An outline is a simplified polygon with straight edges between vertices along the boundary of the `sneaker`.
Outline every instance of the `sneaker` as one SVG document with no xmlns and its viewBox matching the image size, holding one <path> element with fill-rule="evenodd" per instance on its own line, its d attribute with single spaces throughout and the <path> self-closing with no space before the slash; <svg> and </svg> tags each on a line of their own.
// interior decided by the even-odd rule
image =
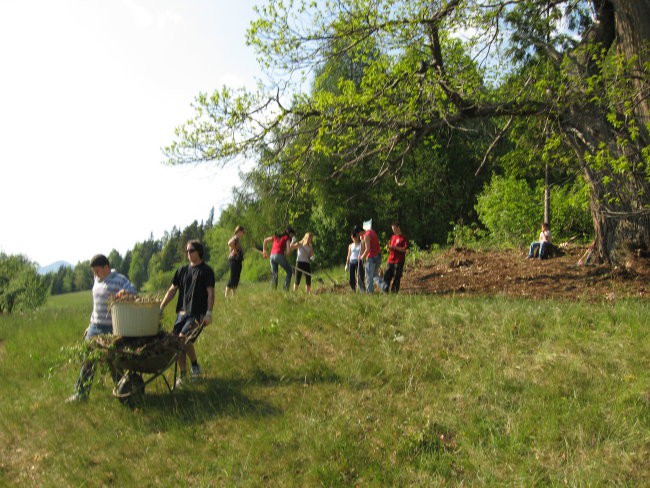
<svg viewBox="0 0 650 488">
<path fill-rule="evenodd" d="M 187 372 L 183 371 L 184 372 L 180 372 L 180 373 L 176 380 L 175 385 L 176 388 L 180 388 L 184 386 L 188 381 L 188 377 Z"/>
<path fill-rule="evenodd" d="M 201 369 L 199 365 L 197 364 L 195 365 L 191 365 L 191 378 L 192 380 L 196 380 L 200 378 L 201 374 Z"/>
<path fill-rule="evenodd" d="M 88 396 L 83 394 L 79 392 L 76 392 L 73 394 L 65 400 L 65 403 L 79 403 L 84 402 L 88 400 Z"/>
</svg>

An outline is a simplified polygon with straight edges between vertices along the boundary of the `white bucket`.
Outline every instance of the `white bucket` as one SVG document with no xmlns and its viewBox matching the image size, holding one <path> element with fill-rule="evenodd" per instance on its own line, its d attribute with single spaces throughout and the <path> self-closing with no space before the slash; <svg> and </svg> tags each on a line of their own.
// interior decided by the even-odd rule
<svg viewBox="0 0 650 488">
<path fill-rule="evenodd" d="M 117 336 L 134 337 L 154 336 L 159 332 L 160 326 L 160 303 L 152 302 L 145 303 L 139 302 L 115 302 L 111 307 L 113 334 Z"/>
</svg>

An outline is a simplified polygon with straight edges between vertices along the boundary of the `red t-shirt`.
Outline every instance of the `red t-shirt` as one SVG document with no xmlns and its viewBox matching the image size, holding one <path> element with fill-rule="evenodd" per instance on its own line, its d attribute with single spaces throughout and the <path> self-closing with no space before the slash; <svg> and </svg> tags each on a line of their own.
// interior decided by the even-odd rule
<svg viewBox="0 0 650 488">
<path fill-rule="evenodd" d="M 398 251 L 392 249 L 389 251 L 388 262 L 393 264 L 400 263 L 404 263 L 406 253 Z M 406 238 L 403 234 L 397 235 L 396 234 L 391 237 L 389 245 L 390 246 L 400 247 L 407 248 L 408 244 L 408 240 Z"/>
<path fill-rule="evenodd" d="M 286 244 L 289 239 L 289 236 L 285 234 L 278 238 L 274 236 L 273 241 L 272 249 L 271 250 L 271 254 L 284 254 L 286 250 Z"/>
<path fill-rule="evenodd" d="M 375 257 L 381 254 L 381 251 L 378 237 L 375 231 L 370 229 L 365 232 L 364 237 L 367 236 L 369 237 L 369 251 L 366 257 L 371 258 Z"/>
</svg>

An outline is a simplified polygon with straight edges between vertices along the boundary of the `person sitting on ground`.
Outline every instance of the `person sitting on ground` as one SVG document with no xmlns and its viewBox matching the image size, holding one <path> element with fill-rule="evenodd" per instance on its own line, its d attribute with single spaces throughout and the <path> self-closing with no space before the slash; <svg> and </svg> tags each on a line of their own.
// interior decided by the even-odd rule
<svg viewBox="0 0 650 488">
<path fill-rule="evenodd" d="M 352 241 L 348 246 L 348 251 L 346 261 L 345 270 L 349 272 L 349 283 L 352 291 L 356 291 L 358 289 L 362 293 L 365 289 L 365 283 L 364 279 L 365 275 L 363 266 L 360 257 L 363 252 L 363 242 L 360 237 L 360 234 L 364 231 L 359 227 L 355 227 L 350 236 Z"/>
<path fill-rule="evenodd" d="M 84 334 L 85 341 L 90 341 L 93 337 L 104 334 L 113 334 L 112 317 L 109 302 L 113 297 L 119 298 L 125 294 L 138 295 L 135 287 L 125 276 L 110 268 L 109 258 L 99 253 L 91 259 L 90 264 L 94 278 L 94 284 L 92 289 L 93 303 L 93 309 L 90 319 L 90 323 Z M 76 383 L 74 393 L 68 398 L 67 402 L 75 402 L 84 401 L 88 399 L 94 376 L 96 362 L 85 359 L 82 365 L 78 379 Z M 116 384 L 122 376 L 120 372 L 111 367 L 111 375 Z"/>
<path fill-rule="evenodd" d="M 534 258 L 538 254 L 539 259 L 546 259 L 549 253 L 551 244 L 551 236 L 550 225 L 547 223 L 543 223 L 539 237 L 539 241 L 531 243 L 529 251 L 527 258 Z"/>
<path fill-rule="evenodd" d="M 203 245 L 198 240 L 191 240 L 186 243 L 186 253 L 189 263 L 177 269 L 170 286 L 166 293 L 160 306 L 161 315 L 166 305 L 173 299 L 177 291 L 181 292 L 176 306 L 177 318 L 172 331 L 176 335 L 184 339 L 191 335 L 198 324 L 209 325 L 212 321 L 212 314 L 214 302 L 214 295 L 215 277 L 212 268 L 203 261 L 204 251 Z M 198 336 L 198 332 L 185 345 L 177 361 L 180 373 L 177 383 L 178 387 L 188 380 L 187 371 L 186 354 L 191 359 L 191 380 L 199 379 L 201 373 L 201 369 L 197 360 L 194 343 Z"/>
<path fill-rule="evenodd" d="M 312 276 L 311 261 L 314 255 L 313 246 L 313 235 L 311 232 L 307 232 L 301 241 L 295 243 L 290 246 L 291 249 L 297 249 L 296 273 L 293 291 L 297 291 L 300 283 L 303 272 L 305 274 L 306 292 L 311 293 L 311 280 Z"/>
</svg>

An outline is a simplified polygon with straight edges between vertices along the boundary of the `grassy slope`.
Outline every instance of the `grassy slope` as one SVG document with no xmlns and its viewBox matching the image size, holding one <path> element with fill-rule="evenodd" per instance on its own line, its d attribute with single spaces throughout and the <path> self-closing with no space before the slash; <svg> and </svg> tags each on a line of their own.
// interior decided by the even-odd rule
<svg viewBox="0 0 650 488">
<path fill-rule="evenodd" d="M 108 374 L 98 378 L 88 404 L 63 405 L 76 376 L 79 364 L 67 363 L 61 350 L 78 340 L 87 322 L 91 299 L 89 293 L 56 297 L 42 310 L 26 316 L 0 318 L 0 486 L 124 486 L 190 484 L 197 486 L 328 486 L 535 485 L 647 485 L 650 481 L 650 344 L 647 321 L 650 305 L 646 302 L 603 304 L 400 296 L 296 295 L 269 292 L 267 286 L 243 286 L 235 300 L 226 303 L 219 296 L 217 322 L 206 330 L 196 346 L 207 378 L 190 388 L 169 394 L 160 380 L 151 384 L 143 407 L 131 411 L 112 398 Z"/>
</svg>

